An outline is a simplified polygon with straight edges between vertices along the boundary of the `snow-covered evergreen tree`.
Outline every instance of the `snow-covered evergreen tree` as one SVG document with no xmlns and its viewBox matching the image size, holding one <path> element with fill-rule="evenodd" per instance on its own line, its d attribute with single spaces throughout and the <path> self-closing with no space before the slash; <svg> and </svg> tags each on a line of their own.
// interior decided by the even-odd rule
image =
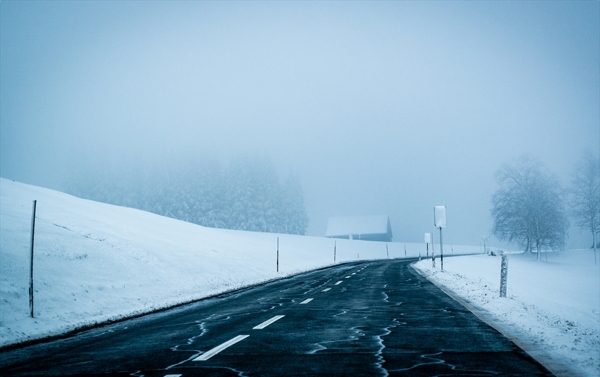
<svg viewBox="0 0 600 377">
<path fill-rule="evenodd" d="M 105 163 L 74 165 L 68 185 L 68 191 L 77 196 L 107 203 L 135 208 L 209 227 L 265 232 L 305 234 L 308 222 L 304 207 L 302 189 L 297 174 L 290 174 L 284 184 L 280 183 L 277 172 L 269 156 L 242 156 L 232 161 L 228 169 L 223 170 L 217 162 L 211 159 L 191 158 L 168 162 L 147 162 L 143 164 Z"/>
<path fill-rule="evenodd" d="M 308 227 L 308 219 L 304 205 L 304 198 L 302 189 L 298 175 L 295 171 L 290 171 L 283 187 L 283 191 L 281 207 L 282 211 L 283 226 L 282 233 L 305 235 Z"/>
</svg>

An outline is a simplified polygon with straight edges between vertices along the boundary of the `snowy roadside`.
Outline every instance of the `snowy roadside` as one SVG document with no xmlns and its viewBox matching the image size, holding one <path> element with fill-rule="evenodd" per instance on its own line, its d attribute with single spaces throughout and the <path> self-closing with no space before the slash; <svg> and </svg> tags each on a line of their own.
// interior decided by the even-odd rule
<svg viewBox="0 0 600 377">
<path fill-rule="evenodd" d="M 484 255 L 444 258 L 444 272 L 440 271 L 439 259 L 434 270 L 430 260 L 424 260 L 412 265 L 415 269 L 477 314 L 482 319 L 510 338 L 558 376 L 600 376 L 600 267 L 593 264 L 593 257 L 588 250 L 575 250 L 550 256 L 548 261 L 536 261 L 527 255 L 510 255 L 509 260 L 507 298 L 499 298 L 500 264 L 501 258 Z"/>
</svg>

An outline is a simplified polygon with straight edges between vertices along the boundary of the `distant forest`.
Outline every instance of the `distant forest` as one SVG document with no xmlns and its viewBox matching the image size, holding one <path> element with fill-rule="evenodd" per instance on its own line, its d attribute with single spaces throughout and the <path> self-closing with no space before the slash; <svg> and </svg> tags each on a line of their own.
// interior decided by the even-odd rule
<svg viewBox="0 0 600 377">
<path fill-rule="evenodd" d="M 208 227 L 264 232 L 270 232 L 305 235 L 308 227 L 308 219 L 304 205 L 303 191 L 297 174 L 290 172 L 282 182 L 268 156 L 244 156 L 233 160 L 226 169 L 212 159 L 183 159 L 177 163 L 163 163 L 131 164 L 127 167 L 117 163 L 97 162 L 91 166 L 75 162 L 69 172 L 66 186 L 69 193 L 82 198 L 143 210 Z"/>
</svg>

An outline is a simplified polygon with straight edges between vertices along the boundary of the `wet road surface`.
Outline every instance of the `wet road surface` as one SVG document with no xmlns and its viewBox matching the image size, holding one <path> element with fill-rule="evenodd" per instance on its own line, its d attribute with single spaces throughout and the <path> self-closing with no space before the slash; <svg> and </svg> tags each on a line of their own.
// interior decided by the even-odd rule
<svg viewBox="0 0 600 377">
<path fill-rule="evenodd" d="M 415 272 L 406 260 L 385 260 L 345 264 L 305 274 L 155 314 L 87 331 L 72 337 L 0 353 L 0 374 L 8 376 L 170 376 L 293 376 L 297 375 L 348 376 L 548 376 L 552 374 L 506 338 Z"/>
</svg>

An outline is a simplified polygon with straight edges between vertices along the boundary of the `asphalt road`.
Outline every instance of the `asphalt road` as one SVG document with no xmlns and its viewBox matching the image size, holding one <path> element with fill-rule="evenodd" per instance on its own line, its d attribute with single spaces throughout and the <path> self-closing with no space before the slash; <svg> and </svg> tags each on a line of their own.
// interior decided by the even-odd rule
<svg viewBox="0 0 600 377">
<path fill-rule="evenodd" d="M 42 375 L 47 376 L 103 375 L 120 376 L 278 376 L 311 375 L 334 376 L 445 376 L 450 375 L 473 376 L 501 375 L 506 376 L 547 376 L 552 374 L 506 338 L 415 272 L 405 260 L 384 260 L 340 265 L 196 303 L 171 310 L 87 331 L 72 337 L 0 353 L 0 374 L 8 376 Z"/>
</svg>

